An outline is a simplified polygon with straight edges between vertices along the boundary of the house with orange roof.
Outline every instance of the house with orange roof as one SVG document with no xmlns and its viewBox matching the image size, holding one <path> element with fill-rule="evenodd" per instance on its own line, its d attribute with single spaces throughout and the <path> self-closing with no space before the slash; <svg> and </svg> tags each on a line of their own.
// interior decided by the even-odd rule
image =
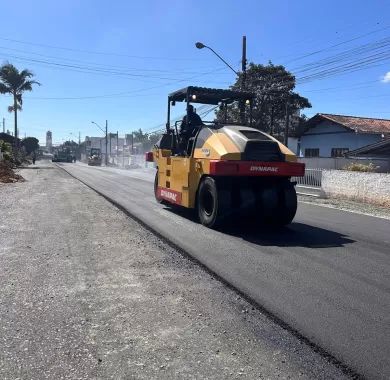
<svg viewBox="0 0 390 380">
<path fill-rule="evenodd" d="M 307 121 L 304 126 L 303 133 L 299 136 L 298 151 L 299 156 L 304 157 L 342 157 L 348 154 L 348 152 L 357 150 L 363 147 L 384 141 L 390 138 L 390 119 L 381 119 L 331 114 L 319 113 Z"/>
</svg>

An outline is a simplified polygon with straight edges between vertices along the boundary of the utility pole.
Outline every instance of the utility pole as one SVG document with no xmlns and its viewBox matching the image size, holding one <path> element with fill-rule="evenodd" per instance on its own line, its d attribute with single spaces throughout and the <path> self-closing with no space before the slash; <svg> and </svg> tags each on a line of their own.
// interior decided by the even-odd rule
<svg viewBox="0 0 390 380">
<path fill-rule="evenodd" d="M 116 156 L 118 157 L 119 142 L 119 131 L 117 131 L 117 141 Z"/>
<path fill-rule="evenodd" d="M 134 149 L 134 142 L 133 131 L 131 134 L 131 155 L 133 155 Z"/>
<path fill-rule="evenodd" d="M 108 123 L 106 119 L 105 130 L 105 165 L 108 166 L 108 156 L 107 151 L 108 139 L 107 141 L 108 137 Z"/>
<path fill-rule="evenodd" d="M 286 113 L 285 130 L 284 141 L 284 145 L 288 147 L 288 143 L 289 125 L 289 94 L 286 101 L 286 104 L 285 109 Z"/>
<path fill-rule="evenodd" d="M 242 47 L 242 90 L 244 90 L 245 92 L 246 86 L 246 68 L 247 64 L 246 51 L 246 36 L 243 36 Z"/>
<path fill-rule="evenodd" d="M 5 133 L 5 118 L 3 118 L 3 133 Z"/>
<path fill-rule="evenodd" d="M 243 36 L 242 43 L 242 73 L 241 90 L 244 91 L 246 90 L 246 66 L 247 62 L 246 55 L 246 36 Z M 241 99 L 240 106 L 240 115 L 241 123 L 245 124 L 245 101 Z"/>
<path fill-rule="evenodd" d="M 80 146 L 81 144 L 81 135 L 79 130 L 78 142 L 77 153 L 77 157 L 80 161 L 81 157 L 81 150 Z"/>
</svg>

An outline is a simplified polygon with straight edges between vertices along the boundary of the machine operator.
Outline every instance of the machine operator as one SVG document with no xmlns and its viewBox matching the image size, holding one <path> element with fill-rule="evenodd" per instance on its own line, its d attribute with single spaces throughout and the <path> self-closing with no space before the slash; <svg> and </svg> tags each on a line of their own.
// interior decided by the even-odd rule
<svg viewBox="0 0 390 380">
<path fill-rule="evenodd" d="M 180 128 L 180 147 L 183 152 L 186 150 L 188 142 L 190 138 L 196 135 L 196 134 L 203 124 L 203 123 L 199 115 L 194 111 L 194 108 L 190 103 L 187 107 L 187 115 L 185 115 L 181 123 Z"/>
</svg>

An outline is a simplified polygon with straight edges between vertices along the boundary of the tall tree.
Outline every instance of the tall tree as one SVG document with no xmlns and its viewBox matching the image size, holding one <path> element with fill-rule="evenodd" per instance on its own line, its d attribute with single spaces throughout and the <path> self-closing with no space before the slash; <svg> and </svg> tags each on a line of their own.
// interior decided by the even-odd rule
<svg viewBox="0 0 390 380">
<path fill-rule="evenodd" d="M 32 86 L 35 84 L 40 85 L 40 83 L 36 81 L 31 79 L 34 76 L 32 72 L 26 69 L 19 71 L 14 65 L 7 63 L 0 67 L 0 93 L 4 94 L 8 93 L 12 95 L 13 99 L 13 105 L 9 106 L 8 109 L 9 112 L 14 112 L 14 119 L 15 137 L 17 138 L 18 131 L 17 128 L 17 111 L 22 109 L 22 102 L 23 104 L 22 94 L 26 91 L 32 91 Z"/>
<path fill-rule="evenodd" d="M 72 140 L 73 141 L 67 140 L 69 141 L 65 141 L 63 144 L 64 147 L 76 148 L 78 147 L 78 143 Z M 115 135 L 116 137 L 116 134 Z"/>
<path fill-rule="evenodd" d="M 28 155 L 39 149 L 39 141 L 37 138 L 33 137 L 27 137 L 22 140 L 22 144 L 25 148 L 27 156 Z"/>
<path fill-rule="evenodd" d="M 295 88 L 295 77 L 281 65 L 273 65 L 271 62 L 267 65 L 250 63 L 246 75 L 246 90 L 255 93 L 256 97 L 253 106 L 253 126 L 259 129 L 275 135 L 279 134 L 284 125 L 287 109 L 290 115 L 295 114 L 298 110 L 311 107 L 310 101 L 292 90 Z M 240 122 L 239 104 L 234 104 L 228 107 L 227 114 L 229 121 Z M 241 72 L 235 83 L 230 88 L 237 90 L 242 89 L 242 74 Z M 223 121 L 224 115 L 224 110 L 217 111 L 217 118 Z M 249 124 L 249 116 L 247 112 L 246 117 Z"/>
</svg>

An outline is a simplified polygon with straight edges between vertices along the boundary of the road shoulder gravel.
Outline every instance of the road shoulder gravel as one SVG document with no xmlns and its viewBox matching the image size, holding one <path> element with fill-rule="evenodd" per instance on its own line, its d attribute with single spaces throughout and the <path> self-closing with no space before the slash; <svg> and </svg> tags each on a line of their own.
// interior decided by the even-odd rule
<svg viewBox="0 0 390 380">
<path fill-rule="evenodd" d="M 337 209 L 344 211 L 381 218 L 385 219 L 390 220 L 390 208 L 374 205 L 372 204 L 337 198 L 319 198 L 311 196 L 299 195 L 298 198 L 299 202 L 311 204 L 319 206 Z"/>
<path fill-rule="evenodd" d="M 21 170 L 26 182 L 0 186 L 0 332 L 0 378 L 65 379 L 109 378 L 170 379 L 243 378 L 254 379 L 340 379 L 345 377 L 339 369 L 271 320 L 192 261 L 180 254 L 90 189 L 51 164 L 39 164 L 34 168 Z"/>
</svg>

